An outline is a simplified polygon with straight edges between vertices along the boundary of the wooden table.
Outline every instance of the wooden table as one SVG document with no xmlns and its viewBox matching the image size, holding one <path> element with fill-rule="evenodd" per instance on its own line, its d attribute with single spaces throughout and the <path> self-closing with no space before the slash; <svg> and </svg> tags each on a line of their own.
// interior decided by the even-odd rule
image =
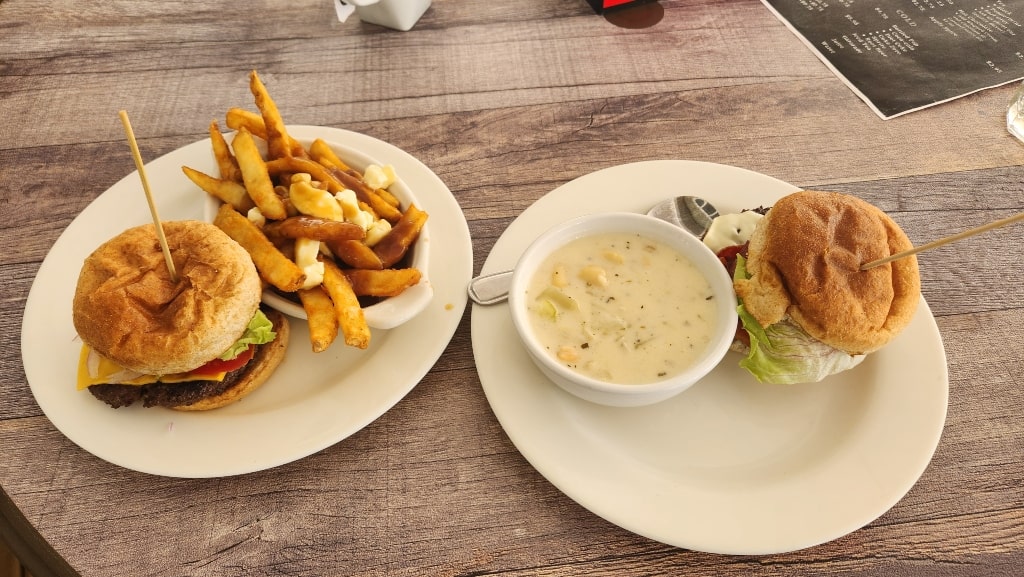
<svg viewBox="0 0 1024 577">
<path fill-rule="evenodd" d="M 950 392 L 945 430 L 931 463 L 908 495 L 870 525 L 822 545 L 784 554 L 727 556 L 688 551 L 637 536 L 593 514 L 555 489 L 513 446 L 489 407 L 474 365 L 469 309 L 437 364 L 408 396 L 362 431 L 305 459 L 250 475 L 198 480 L 151 476 L 112 465 L 80 449 L 54 428 L 33 399 L 22 365 L 21 320 L 33 278 L 59 234 L 92 200 L 134 169 L 116 111 L 129 109 L 146 161 L 205 137 L 206 125 L 231 106 L 250 106 L 245 74 L 259 69 L 289 123 L 339 127 L 370 135 L 404 149 L 430 167 L 450 188 L 469 222 L 476 273 L 505 228 L 539 197 L 574 178 L 612 165 L 651 159 L 690 159 L 745 167 L 797 185 L 853 193 L 887 210 L 918 244 L 1024 210 L 1024 146 L 1006 133 L 1003 116 L 1012 89 L 993 89 L 889 121 L 880 120 L 756 0 L 662 1 L 665 17 L 653 27 L 626 30 L 595 14 L 583 0 L 436 0 L 412 31 L 401 33 L 351 20 L 339 24 L 329 0 L 278 2 L 128 2 L 5 0 L 0 6 L 3 53 L 0 70 L 1 294 L 0 305 L 0 471 L 2 532 L 35 575 L 652 575 L 692 573 L 723 575 L 1013 575 L 1024 565 L 1024 316 L 1020 258 L 1024 228 L 1007 228 L 920 255 L 924 296 L 936 318 L 948 358 Z"/>
</svg>

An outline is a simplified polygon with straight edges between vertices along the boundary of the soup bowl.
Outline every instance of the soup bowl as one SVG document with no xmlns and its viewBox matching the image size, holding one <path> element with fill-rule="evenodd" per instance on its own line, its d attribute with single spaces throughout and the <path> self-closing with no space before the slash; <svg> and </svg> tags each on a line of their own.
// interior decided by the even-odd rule
<svg viewBox="0 0 1024 577">
<path fill-rule="evenodd" d="M 698 382 L 721 362 L 734 338 L 738 323 L 736 298 L 728 272 L 714 253 L 697 238 L 678 227 L 648 215 L 618 212 L 586 215 L 562 223 L 541 234 L 524 252 L 514 268 L 509 294 L 509 309 L 517 334 L 533 362 L 547 378 L 567 392 L 593 403 L 622 407 L 648 405 L 673 397 Z"/>
</svg>

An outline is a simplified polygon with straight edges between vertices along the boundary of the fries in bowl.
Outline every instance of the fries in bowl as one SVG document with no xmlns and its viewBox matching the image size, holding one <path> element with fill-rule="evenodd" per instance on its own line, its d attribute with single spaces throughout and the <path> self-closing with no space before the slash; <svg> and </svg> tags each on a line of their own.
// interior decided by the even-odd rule
<svg viewBox="0 0 1024 577">
<path fill-rule="evenodd" d="M 382 164 L 351 148 L 319 139 L 301 141 L 290 136 L 277 108 L 254 70 L 250 75 L 250 86 L 259 114 L 235 107 L 226 113 L 227 128 L 235 132 L 227 138 L 214 120 L 209 127 L 218 174 L 210 175 L 185 165 L 182 172 L 208 195 L 207 217 L 249 252 L 264 283 L 263 301 L 273 308 L 308 321 L 313 352 L 324 352 L 340 334 L 347 346 L 364 349 L 370 345 L 370 327 L 388 329 L 405 322 L 423 310 L 433 295 L 427 276 L 427 213 L 417 207 L 412 193 L 389 165 Z"/>
</svg>

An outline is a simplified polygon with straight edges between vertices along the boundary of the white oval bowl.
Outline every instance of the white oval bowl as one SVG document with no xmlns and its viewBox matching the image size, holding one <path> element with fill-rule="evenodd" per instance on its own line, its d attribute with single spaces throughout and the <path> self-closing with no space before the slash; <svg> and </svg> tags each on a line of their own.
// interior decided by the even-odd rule
<svg viewBox="0 0 1024 577">
<path fill-rule="evenodd" d="M 379 329 L 391 329 L 408 321 L 424 310 L 432 298 L 433 290 L 428 277 L 429 253 L 429 221 L 422 229 L 407 258 L 410 266 L 419 270 L 422 276 L 419 283 L 407 289 L 397 296 L 387 298 L 362 309 L 368 326 Z M 357 150 L 334 142 L 326 141 L 332 150 L 348 165 L 362 173 L 371 164 L 381 165 L 385 164 Z M 281 295 L 271 288 L 266 288 L 262 295 L 263 303 L 287 315 L 303 319 L 307 318 L 305 311 L 301 305 Z M 419 205 L 413 193 L 398 174 L 395 181 L 388 189 L 400 202 L 404 210 L 410 203 Z M 206 220 L 212 222 L 222 202 L 206 193 L 207 202 L 204 211 Z M 298 139 L 307 148 L 312 141 Z M 256 140 L 262 146 L 262 141 Z"/>
<path fill-rule="evenodd" d="M 623 407 L 648 405 L 662 401 L 683 392 L 713 370 L 728 351 L 735 335 L 738 320 L 736 308 L 737 302 L 729 274 L 714 253 L 698 239 L 680 228 L 658 219 L 642 214 L 616 212 L 587 215 L 564 222 L 545 232 L 528 247 L 515 265 L 509 293 L 509 306 L 514 326 L 530 357 L 544 375 L 564 390 L 585 400 L 604 405 Z M 620 384 L 599 380 L 575 371 L 556 361 L 535 336 L 530 320 L 526 295 L 528 286 L 540 266 L 553 251 L 576 239 L 604 233 L 634 233 L 665 244 L 686 256 L 708 281 L 716 298 L 717 322 L 710 341 L 701 357 L 680 373 L 653 382 L 637 384 Z"/>
</svg>

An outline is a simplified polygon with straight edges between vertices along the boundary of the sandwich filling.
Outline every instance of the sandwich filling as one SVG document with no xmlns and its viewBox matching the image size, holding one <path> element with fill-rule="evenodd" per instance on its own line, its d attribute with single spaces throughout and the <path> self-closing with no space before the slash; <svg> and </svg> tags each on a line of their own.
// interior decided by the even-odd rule
<svg viewBox="0 0 1024 577">
<path fill-rule="evenodd" d="M 250 321 L 241 337 L 218 357 L 188 372 L 160 375 L 150 375 L 128 369 L 101 355 L 84 343 L 80 355 L 77 377 L 77 386 L 79 390 L 97 385 L 106 384 L 138 386 L 160 383 L 177 383 L 197 381 L 223 381 L 227 374 L 243 366 L 254 356 L 255 346 L 272 342 L 276 336 L 272 323 L 260 309 L 256 313 Z"/>
</svg>

